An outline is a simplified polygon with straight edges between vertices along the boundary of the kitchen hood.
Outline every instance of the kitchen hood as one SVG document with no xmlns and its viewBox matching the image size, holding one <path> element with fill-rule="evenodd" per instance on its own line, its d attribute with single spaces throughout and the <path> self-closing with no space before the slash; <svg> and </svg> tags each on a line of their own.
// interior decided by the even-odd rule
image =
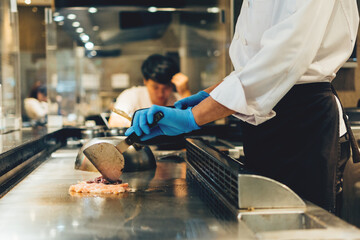
<svg viewBox="0 0 360 240">
<path fill-rule="evenodd" d="M 119 49 L 123 43 L 148 40 L 159 39 L 165 34 L 174 17 L 174 12 L 179 12 L 184 13 L 182 20 L 195 17 L 196 21 L 207 21 L 202 19 L 214 18 L 221 19 L 218 14 L 223 12 L 219 10 L 217 1 L 212 1 L 206 2 L 195 0 L 191 1 L 187 0 L 159 0 L 155 1 L 143 0 L 134 0 L 130 1 L 118 0 L 111 0 L 107 1 L 99 0 L 55 0 L 55 11 L 53 14 L 53 20 L 68 34 L 77 42 L 78 46 L 84 46 L 88 49 L 97 49 L 108 50 Z"/>
<path fill-rule="evenodd" d="M 142 9 L 131 9 L 130 11 L 126 9 L 115 9 L 108 7 L 96 9 L 96 13 L 89 12 L 89 8 L 65 8 L 57 9 L 53 16 L 53 20 L 62 26 L 63 30 L 77 42 L 79 46 L 85 45 L 87 42 L 91 42 L 96 48 L 111 48 L 125 42 L 138 41 L 143 40 L 160 38 L 166 30 L 171 21 L 171 13 L 167 12 L 150 12 Z"/>
</svg>

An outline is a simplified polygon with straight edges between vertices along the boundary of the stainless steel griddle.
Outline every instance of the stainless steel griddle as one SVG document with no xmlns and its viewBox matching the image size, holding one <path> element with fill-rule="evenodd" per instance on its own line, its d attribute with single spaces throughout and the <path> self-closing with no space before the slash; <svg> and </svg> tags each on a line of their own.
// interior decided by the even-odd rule
<svg viewBox="0 0 360 240">
<path fill-rule="evenodd" d="M 92 179 L 100 175 L 98 173 L 74 170 L 74 162 L 79 149 L 68 149 L 64 148 L 57 151 L 17 185 L 0 200 L 0 239 L 38 239 L 69 239 L 73 240 L 80 239 L 206 239 L 214 238 L 221 239 L 237 239 L 238 227 L 236 222 L 229 222 L 225 224 L 227 227 L 212 214 L 186 180 L 186 163 L 178 158 L 164 157 L 162 153 L 154 152 L 156 156 L 161 155 L 161 160 L 158 160 L 157 169 L 135 172 L 126 172 L 120 177 L 133 188 L 134 192 L 114 196 L 104 195 L 97 196 L 82 194 L 72 194 L 68 192 L 69 186 L 83 180 Z"/>
<path fill-rule="evenodd" d="M 172 157 L 170 152 L 154 151 L 157 162 L 156 169 L 124 173 L 121 178 L 133 188 L 133 192 L 115 196 L 101 195 L 72 194 L 68 192 L 69 186 L 79 181 L 92 179 L 100 175 L 96 173 L 73 169 L 79 148 L 61 148 L 55 152 L 0 199 L 0 239 L 72 239 L 238 239 L 284 239 L 289 237 L 306 239 L 323 238 L 340 238 L 355 239 L 359 236 L 359 230 L 328 213 L 322 209 L 300 199 L 276 183 L 274 188 L 279 188 L 293 197 L 295 205 L 281 208 L 282 204 L 271 208 L 258 208 L 259 201 L 253 202 L 254 198 L 271 199 L 261 191 L 256 194 L 248 194 L 251 190 L 241 191 L 251 186 L 255 189 L 260 186 L 255 178 L 243 175 L 246 173 L 240 163 L 200 141 L 189 144 L 194 148 L 187 150 L 187 163 L 179 156 Z M 205 154 L 205 159 L 217 159 L 211 163 L 203 161 L 203 166 L 196 166 L 192 163 L 197 159 L 192 157 L 192 153 L 199 157 Z M 220 188 L 213 184 L 215 178 L 214 169 L 224 170 L 224 175 L 218 175 L 218 179 L 223 179 L 222 183 L 224 187 Z M 266 190 L 272 182 L 262 178 Z M 229 185 L 225 185 L 229 179 L 235 180 Z M 204 172 L 214 174 L 208 176 Z"/>
</svg>

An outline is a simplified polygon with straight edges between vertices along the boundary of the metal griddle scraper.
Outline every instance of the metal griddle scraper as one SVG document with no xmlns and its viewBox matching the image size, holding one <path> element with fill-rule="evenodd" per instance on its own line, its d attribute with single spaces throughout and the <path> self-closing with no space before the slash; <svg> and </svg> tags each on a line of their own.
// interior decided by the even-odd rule
<svg viewBox="0 0 360 240">
<path fill-rule="evenodd" d="M 124 168 L 125 161 L 122 153 L 124 152 L 133 144 L 140 141 L 140 137 L 134 132 L 126 138 L 115 146 L 112 144 L 104 142 L 98 143 L 90 146 L 82 151 L 85 155 L 92 163 L 98 170 L 103 176 L 106 179 L 111 182 L 117 181 L 121 175 Z M 157 112 L 154 116 L 154 122 L 148 126 L 151 128 L 157 125 L 158 121 L 160 121 L 165 115 L 161 112 Z"/>
</svg>

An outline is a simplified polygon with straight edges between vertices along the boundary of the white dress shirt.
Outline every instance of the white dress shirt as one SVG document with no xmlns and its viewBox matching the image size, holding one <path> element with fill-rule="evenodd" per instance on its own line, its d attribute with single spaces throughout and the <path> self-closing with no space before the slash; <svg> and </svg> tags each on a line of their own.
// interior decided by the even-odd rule
<svg viewBox="0 0 360 240">
<path fill-rule="evenodd" d="M 330 82 L 335 78 L 336 73 L 347 60 L 351 54 L 356 40 L 359 18 L 356 0 L 244 0 L 236 26 L 235 33 L 229 50 L 231 59 L 235 70 L 219 85 L 210 93 L 211 97 L 224 106 L 237 112 L 235 116 L 252 124 L 257 125 L 275 116 L 273 108 L 288 91 L 296 84 L 302 84 L 316 82 Z"/>
</svg>

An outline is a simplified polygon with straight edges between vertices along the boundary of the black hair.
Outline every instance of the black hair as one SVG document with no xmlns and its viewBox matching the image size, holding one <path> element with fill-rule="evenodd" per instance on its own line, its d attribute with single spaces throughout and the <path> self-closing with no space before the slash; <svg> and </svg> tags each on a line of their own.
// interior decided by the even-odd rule
<svg viewBox="0 0 360 240">
<path fill-rule="evenodd" d="M 38 87 L 38 92 L 44 94 L 42 95 L 47 96 L 47 89 L 45 85 L 42 85 Z"/>
<path fill-rule="evenodd" d="M 34 98 L 37 99 L 37 95 L 38 93 L 42 93 L 45 96 L 47 96 L 47 89 L 45 85 L 41 85 L 37 87 L 32 89 L 29 95 L 30 98 Z"/>
<path fill-rule="evenodd" d="M 171 80 L 174 75 L 178 73 L 179 73 L 179 67 L 177 63 L 172 59 L 169 57 L 164 56 L 159 54 L 156 54 L 149 56 L 143 63 L 141 68 L 143 76 L 145 80 L 149 80 L 150 79 L 161 84 L 171 84 Z"/>
</svg>

